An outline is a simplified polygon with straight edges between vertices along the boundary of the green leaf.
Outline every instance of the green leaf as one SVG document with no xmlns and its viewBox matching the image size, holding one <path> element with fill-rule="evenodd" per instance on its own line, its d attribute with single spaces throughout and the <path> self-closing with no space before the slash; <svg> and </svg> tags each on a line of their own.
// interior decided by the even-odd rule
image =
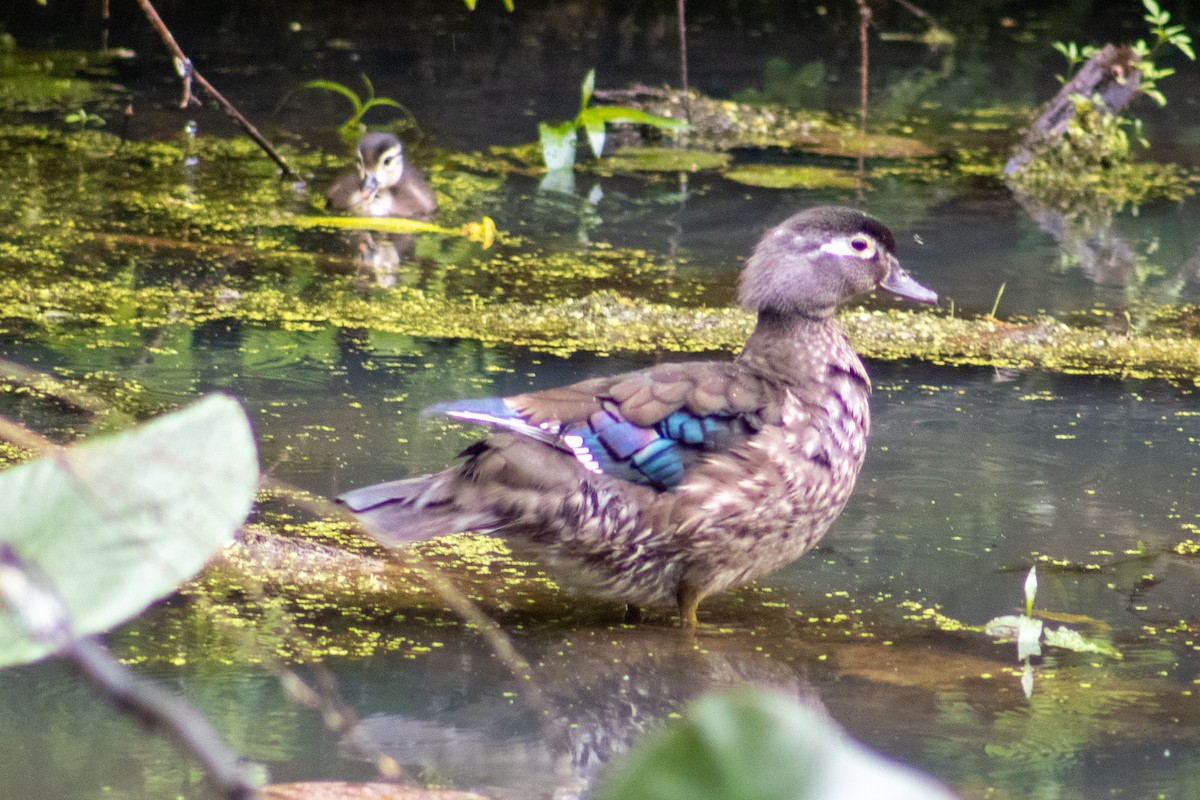
<svg viewBox="0 0 1200 800">
<path fill-rule="evenodd" d="M 618 763 L 597 795 L 602 800 L 818 800 L 834 797 L 919 797 L 925 800 L 948 800 L 950 794 L 932 781 L 880 757 L 850 739 L 824 715 L 784 697 L 756 689 L 742 689 L 730 693 L 705 696 L 690 706 L 683 719 L 669 724 L 666 729 L 638 742 L 622 763 Z"/>
<path fill-rule="evenodd" d="M 63 600 L 75 635 L 99 634 L 129 619 L 197 573 L 217 549 L 230 539 L 250 509 L 259 476 L 255 446 L 247 418 L 238 404 L 226 396 L 213 396 L 130 431 L 86 443 L 0 473 L 0 499 L 6 518 L 0 532 L 0 540 L 12 547 L 24 564 L 34 568 Z M 46 647 L 30 639 L 10 614 L 0 612 L 0 666 L 31 661 L 49 655 Z"/>
<path fill-rule="evenodd" d="M 548 170 L 570 169 L 574 166 L 576 155 L 576 143 L 575 132 L 576 126 L 574 122 L 565 122 L 555 126 L 544 122 L 539 124 L 539 137 L 541 145 L 543 159 Z"/>
<path fill-rule="evenodd" d="M 581 113 L 578 121 L 579 125 L 586 127 L 589 120 L 598 120 L 603 122 L 650 125 L 662 129 L 681 130 L 689 127 L 685 121 L 670 118 L 652 114 L 635 108 L 620 106 L 592 106 Z"/>
<path fill-rule="evenodd" d="M 1097 653 L 1119 659 L 1123 658 L 1122 654 L 1108 641 L 1099 639 L 1090 639 L 1086 638 L 1076 631 L 1064 626 L 1053 629 L 1044 630 L 1044 640 L 1046 645 L 1083 653 Z"/>
<path fill-rule="evenodd" d="M 1031 616 L 1034 603 L 1038 587 L 1038 582 L 1036 568 L 1035 564 L 1028 572 L 1023 588 L 1026 601 L 1026 616 Z"/>
<path fill-rule="evenodd" d="M 368 99 L 376 97 L 373 83 L 365 72 L 360 73 L 360 78 L 366 87 Z"/>
<path fill-rule="evenodd" d="M 588 108 L 594 92 L 595 84 L 595 70 L 593 69 L 588 71 L 581 84 L 581 92 L 580 115 L 582 115 Z"/>
<path fill-rule="evenodd" d="M 1018 651 L 1017 659 L 1023 661 L 1028 658 L 1041 655 L 1040 641 L 1044 625 L 1043 621 L 1026 616 L 1020 617 L 1016 639 Z"/>
<path fill-rule="evenodd" d="M 851 173 L 836 168 L 801 165 L 746 164 L 735 167 L 724 174 L 726 178 L 737 183 L 765 188 L 782 189 L 798 189 L 833 188 L 854 189 L 858 184 L 858 179 Z"/>
<path fill-rule="evenodd" d="M 318 228 L 322 227 L 355 230 L 367 230 L 386 233 L 401 234 L 422 233 L 427 232 L 450 233 L 455 231 L 424 221 L 398 217 L 358 217 L 336 216 L 305 216 L 292 218 L 288 223 L 300 228 Z"/>
<path fill-rule="evenodd" d="M 1002 641 L 1015 640 L 1020 630 L 1022 617 L 1017 615 L 1005 615 L 988 621 L 984 627 L 984 634 L 996 638 Z"/>
<path fill-rule="evenodd" d="M 382 97 L 373 97 L 362 107 L 363 114 L 373 107 L 380 106 L 384 106 L 396 108 L 402 110 L 406 110 L 402 104 L 390 98 Z"/>
<path fill-rule="evenodd" d="M 600 158 L 602 154 L 606 136 L 604 121 L 592 118 L 588 118 L 584 122 L 583 126 L 591 148 L 596 158 Z"/>
<path fill-rule="evenodd" d="M 352 104 L 355 110 L 355 116 L 361 116 L 363 108 L 363 103 L 359 97 L 355 92 L 344 85 L 337 82 L 324 80 L 313 80 L 304 84 L 304 88 L 322 89 L 340 94 L 348 99 Z"/>
</svg>

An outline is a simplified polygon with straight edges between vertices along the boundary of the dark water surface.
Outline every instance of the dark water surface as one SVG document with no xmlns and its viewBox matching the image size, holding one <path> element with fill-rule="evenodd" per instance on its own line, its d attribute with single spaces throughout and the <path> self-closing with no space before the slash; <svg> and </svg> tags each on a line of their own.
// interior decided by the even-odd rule
<svg viewBox="0 0 1200 800">
<path fill-rule="evenodd" d="M 1200 399 L 1193 385 L 872 361 L 874 429 L 857 493 L 819 549 L 759 583 L 706 601 L 701 617 L 711 624 L 692 645 L 662 618 L 622 627 L 619 609 L 555 595 L 499 614 L 543 695 L 545 716 L 482 638 L 444 613 L 376 616 L 362 631 L 408 645 L 323 660 L 347 707 L 362 720 L 355 736 L 426 781 L 516 798 L 567 796 L 586 788 L 608 759 L 702 691 L 752 682 L 826 710 L 858 740 L 938 777 L 967 798 L 1192 798 L 1200 781 L 1200 579 L 1196 561 L 1170 549 L 1200 531 Z M 9 326 L 0 340 L 0 356 L 46 371 L 135 383 L 145 406 L 180 404 L 205 391 L 227 391 L 243 401 L 254 423 L 263 465 L 276 477 L 326 497 L 356 485 L 443 468 L 472 434 L 422 418 L 419 411 L 436 400 L 537 389 L 684 356 L 672 353 L 559 355 L 468 340 L 421 338 L 374 330 L 232 320 L 145 330 L 132 318 L 97 328 L 68 318 L 45 326 Z M 223 18 L 226 37 L 206 54 L 211 80 L 255 83 L 240 99 L 264 114 L 294 79 L 372 74 L 380 91 L 409 103 L 438 147 L 453 150 L 529 140 L 536 119 L 571 116 L 581 71 L 598 62 L 610 67 L 608 82 L 674 80 L 669 18 L 636 6 L 526 5 L 514 22 L 492 8 L 467 16 L 455 6 L 402 25 L 393 6 L 355 5 L 353 18 L 298 21 L 255 9 Z M 863 205 L 893 227 L 905 266 L 965 315 L 988 313 L 1004 285 L 998 314 L 1089 315 L 1097 325 L 1136 325 L 1141 303 L 1193 304 L 1200 295 L 1198 206 L 1194 200 L 1116 214 L 1111 228 L 1075 237 L 1051 235 L 995 182 L 942 184 L 883 178 L 872 182 Z M 651 277 L 539 275 L 524 285 L 476 248 L 454 253 L 427 237 L 400 270 L 399 284 L 457 298 L 495 294 L 532 302 L 601 289 L 678 304 L 729 305 L 742 259 L 765 228 L 806 205 L 856 202 L 853 191 L 776 191 L 738 186 L 718 177 L 635 179 L 578 176 L 578 197 L 549 196 L 530 178 L 510 177 L 479 203 L 503 230 L 518 231 L 533 254 L 644 251 L 671 269 Z M 0 797 L 52 800 L 205 797 L 196 769 L 174 750 L 108 709 L 55 662 L 0 671 Z M 194 699 L 246 758 L 265 764 L 273 780 L 367 780 L 376 774 L 361 747 L 326 730 L 318 713 L 291 705 L 268 670 L 239 658 L 204 658 L 213 633 L 176 599 L 112 637 L 115 650 L 129 656 L 138 637 L 179 638 L 180 664 L 154 657 L 135 668 Z M 697 8 L 696 82 L 718 96 L 758 80 L 763 54 L 812 51 L 810 28 L 781 29 L 784 12 L 747 11 L 722 51 L 719 9 Z M 75 252 L 60 270 L 111 270 L 114 280 L 170 285 L 180 273 L 313 295 L 353 281 L 344 268 L 288 273 L 246 257 L 224 271 L 152 248 L 118 263 Z M 1018 610 L 1025 572 L 1039 565 L 1038 609 L 1118 648 L 1124 658 L 1053 650 L 1037 664 L 1032 696 L 1023 694 L 1014 647 L 959 628 Z M 1028 102 L 1052 76 L 1038 66 L 1066 11 L 1025 14 L 975 44 L 997 102 Z M 1172 110 L 1150 128 L 1160 152 L 1187 159 L 1195 140 L 1184 122 L 1195 77 L 1182 76 Z M 331 148 L 328 126 L 343 109 L 323 101 L 284 107 L 271 124 Z M 146 131 L 179 123 L 168 106 L 175 85 L 151 64 L 128 82 L 144 103 Z M 70 410 L 5 394 L 1 410 L 52 436 L 83 424 Z M 76 191 L 86 178 L 49 163 L 40 168 L 49 202 Z M 830 51 L 831 106 L 846 105 L 854 60 Z M 934 57 L 881 45 L 880 74 L 901 75 Z M 261 72 L 237 64 L 251 48 L 254 24 L 281 55 Z M 215 204 L 221 168 L 201 163 L 188 197 Z M 313 233 L 295 239 L 305 251 L 346 258 L 345 238 Z M 55 277 L 0 256 L 0 275 L 50 283 Z M 832 9 L 833 32 L 847 35 L 846 9 Z M 22 175 L 24 154 L 7 153 L 3 168 Z M 80 224 L 103 227 L 103 206 Z M 317 193 L 333 169 L 314 175 Z"/>
</svg>

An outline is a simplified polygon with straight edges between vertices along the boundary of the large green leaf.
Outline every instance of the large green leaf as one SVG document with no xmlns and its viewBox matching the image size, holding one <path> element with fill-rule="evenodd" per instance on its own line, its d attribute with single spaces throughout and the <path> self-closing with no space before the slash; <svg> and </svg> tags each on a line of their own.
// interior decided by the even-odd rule
<svg viewBox="0 0 1200 800">
<path fill-rule="evenodd" d="M 601 800 L 948 800 L 952 797 L 944 788 L 917 773 L 886 760 L 852 741 L 821 713 L 774 694 L 749 688 L 725 694 L 705 696 L 691 706 L 683 720 L 674 722 L 657 735 L 636 745 L 599 794 Z"/>
<path fill-rule="evenodd" d="M 648 125 L 662 129 L 681 130 L 690 126 L 684 121 L 657 115 L 636 108 L 621 106 L 593 106 L 581 111 L 577 121 L 578 125 L 586 127 L 591 122 L 604 122 Z"/>
<path fill-rule="evenodd" d="M 601 120 L 593 118 L 583 119 L 583 126 L 586 133 L 589 144 L 596 158 L 600 158 L 602 155 L 606 138 L 606 132 L 605 123 Z"/>
<path fill-rule="evenodd" d="M 247 418 L 237 402 L 225 396 L 213 396 L 127 432 L 89 442 L 0 473 L 0 503 L 6 518 L 0 529 L 0 541 L 11 545 L 23 563 L 35 569 L 63 600 L 75 635 L 92 635 L 124 622 L 198 572 L 215 551 L 230 539 L 250 509 L 258 479 L 256 449 Z M 48 655 L 46 647 L 30 639 L 12 616 L 0 609 L 0 665 L 28 662 Z"/>
<path fill-rule="evenodd" d="M 591 69 L 585 76 L 581 84 L 581 92 L 580 113 L 582 114 L 589 106 L 595 87 L 595 69 Z"/>
<path fill-rule="evenodd" d="M 544 161 L 548 170 L 552 171 L 572 168 L 575 162 L 576 150 L 575 123 L 571 122 L 565 122 L 558 125 L 551 125 L 542 121 L 539 125 L 539 136 Z"/>
<path fill-rule="evenodd" d="M 354 116 L 359 117 L 363 112 L 363 102 L 355 92 L 348 87 L 340 83 L 326 80 L 312 80 L 304 83 L 303 88 L 310 88 L 321 89 L 334 92 L 347 98 L 351 103 L 354 109 Z"/>
</svg>

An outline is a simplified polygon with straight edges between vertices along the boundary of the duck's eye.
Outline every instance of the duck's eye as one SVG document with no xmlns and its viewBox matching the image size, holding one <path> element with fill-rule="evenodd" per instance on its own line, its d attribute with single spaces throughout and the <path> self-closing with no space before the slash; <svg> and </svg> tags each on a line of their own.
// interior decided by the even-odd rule
<svg viewBox="0 0 1200 800">
<path fill-rule="evenodd" d="M 852 257 L 865 260 L 875 258 L 879 244 L 869 235 L 860 233 L 852 236 L 840 236 L 834 237 L 820 245 L 820 251 L 838 257 Z"/>
<path fill-rule="evenodd" d="M 387 155 L 382 160 L 382 165 L 385 167 L 390 167 L 394 161 L 395 157 L 391 155 Z"/>
<path fill-rule="evenodd" d="M 849 243 L 851 248 L 858 253 L 868 256 L 874 251 L 874 243 L 870 238 L 863 235 L 859 235 L 852 238 Z"/>
</svg>

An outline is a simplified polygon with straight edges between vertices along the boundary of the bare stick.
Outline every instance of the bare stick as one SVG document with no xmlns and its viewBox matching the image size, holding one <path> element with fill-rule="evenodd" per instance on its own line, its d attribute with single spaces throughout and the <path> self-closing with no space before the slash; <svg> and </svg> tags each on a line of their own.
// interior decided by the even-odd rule
<svg viewBox="0 0 1200 800">
<path fill-rule="evenodd" d="M 929 13 L 907 0 L 896 0 L 896 2 L 915 16 L 928 23 L 932 26 L 936 26 L 936 22 Z"/>
<path fill-rule="evenodd" d="M 177 66 L 184 81 L 184 97 L 180 107 L 186 106 L 194 100 L 190 90 L 192 81 L 198 84 L 220 105 L 227 115 L 237 123 L 281 169 L 285 177 L 297 177 L 295 173 L 281 156 L 252 124 L 214 87 L 195 69 L 190 60 L 184 53 L 149 0 L 137 0 L 140 6 L 175 58 Z"/>
<path fill-rule="evenodd" d="M 860 129 L 862 133 L 866 133 L 866 124 L 868 112 L 868 66 L 869 62 L 868 29 L 871 19 L 871 11 L 866 0 L 857 0 L 860 16 L 861 77 L 860 98 Z"/>
<path fill-rule="evenodd" d="M 212 724 L 188 702 L 158 685 L 136 675 L 114 658 L 101 644 L 90 638 L 76 638 L 72 632 L 65 605 L 48 579 L 38 573 L 35 565 L 25 563 L 10 545 L 0 546 L 0 607 L 9 611 L 30 638 L 67 660 L 93 683 L 113 705 L 148 728 L 160 730 L 199 761 L 213 786 L 226 800 L 249 800 L 255 796 L 255 789 L 237 755 L 226 746 Z"/>
<path fill-rule="evenodd" d="M 685 15 L 685 0 L 677 0 L 678 24 L 680 47 L 681 77 L 683 96 L 683 105 L 687 122 L 691 124 L 690 107 L 687 51 Z"/>
</svg>

